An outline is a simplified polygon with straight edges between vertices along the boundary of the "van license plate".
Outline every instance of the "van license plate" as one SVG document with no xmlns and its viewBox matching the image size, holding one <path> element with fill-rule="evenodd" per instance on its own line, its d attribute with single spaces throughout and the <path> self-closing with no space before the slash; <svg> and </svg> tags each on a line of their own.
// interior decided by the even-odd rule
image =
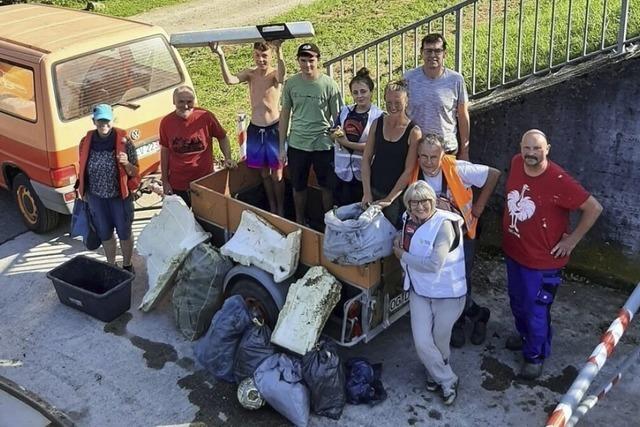
<svg viewBox="0 0 640 427">
<path fill-rule="evenodd" d="M 139 158 L 142 157 L 158 152 L 160 150 L 160 146 L 158 141 L 153 141 L 136 148 L 136 153 Z"/>
</svg>

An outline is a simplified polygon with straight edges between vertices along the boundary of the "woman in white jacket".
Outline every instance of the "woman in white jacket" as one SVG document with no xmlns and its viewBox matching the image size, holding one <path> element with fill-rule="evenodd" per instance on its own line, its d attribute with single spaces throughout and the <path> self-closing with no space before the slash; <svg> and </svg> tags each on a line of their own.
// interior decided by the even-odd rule
<svg viewBox="0 0 640 427">
<path fill-rule="evenodd" d="M 457 394 L 458 378 L 453 371 L 449 363 L 450 349 L 449 345 L 453 325 L 464 309 L 466 288 L 464 257 L 461 227 L 463 220 L 459 215 L 436 208 L 436 195 L 430 186 L 424 181 L 416 181 L 407 188 L 403 200 L 407 211 L 404 216 L 404 222 L 401 234 L 394 243 L 394 253 L 400 260 L 405 273 L 404 280 L 404 290 L 410 290 L 410 304 L 412 332 L 417 354 L 427 370 L 427 390 L 432 391 L 441 390 L 443 401 L 448 405 L 453 403 Z"/>
<path fill-rule="evenodd" d="M 338 125 L 333 131 L 332 136 L 335 142 L 334 153 L 335 172 L 337 177 L 336 187 L 334 193 L 334 201 L 339 206 L 360 202 L 363 196 L 361 177 L 361 168 L 362 156 L 366 143 L 371 125 L 375 119 L 381 116 L 382 112 L 372 101 L 372 93 L 375 86 L 367 68 L 362 67 L 348 84 L 355 104 L 344 106 L 339 114 Z"/>
</svg>

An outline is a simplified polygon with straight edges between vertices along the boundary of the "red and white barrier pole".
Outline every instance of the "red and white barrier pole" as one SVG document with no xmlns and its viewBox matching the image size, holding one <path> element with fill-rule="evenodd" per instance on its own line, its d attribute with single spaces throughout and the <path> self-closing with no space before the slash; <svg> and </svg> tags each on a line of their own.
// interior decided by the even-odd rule
<svg viewBox="0 0 640 427">
<path fill-rule="evenodd" d="M 639 283 L 618 314 L 617 318 L 613 321 L 608 329 L 603 336 L 600 343 L 595 349 L 568 390 L 552 413 L 546 423 L 546 427 L 566 427 L 570 418 L 595 377 L 606 362 L 608 357 L 613 353 L 614 349 L 640 306 L 640 283 Z"/>
<path fill-rule="evenodd" d="M 573 414 L 567 423 L 565 427 L 573 427 L 583 415 L 591 409 L 601 400 L 605 397 L 608 393 L 622 378 L 626 370 L 635 362 L 640 358 L 640 345 L 636 350 L 629 354 L 619 369 L 618 373 L 613 377 L 607 385 L 605 385 L 597 395 L 591 395 L 582 400 L 582 401 Z"/>
</svg>

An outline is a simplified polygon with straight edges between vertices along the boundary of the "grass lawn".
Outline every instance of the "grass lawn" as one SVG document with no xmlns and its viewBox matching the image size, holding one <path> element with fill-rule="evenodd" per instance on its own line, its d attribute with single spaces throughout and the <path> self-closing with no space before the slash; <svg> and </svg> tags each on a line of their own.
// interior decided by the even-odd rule
<svg viewBox="0 0 640 427">
<path fill-rule="evenodd" d="M 156 8 L 181 3 L 185 3 L 189 0 L 109 0 L 100 2 L 104 5 L 104 9 L 97 10 L 97 12 L 114 16 L 125 17 L 135 15 Z M 47 3 L 71 8 L 84 9 L 89 1 L 86 0 L 52 0 L 48 1 L 30 1 L 36 3 Z"/>
</svg>

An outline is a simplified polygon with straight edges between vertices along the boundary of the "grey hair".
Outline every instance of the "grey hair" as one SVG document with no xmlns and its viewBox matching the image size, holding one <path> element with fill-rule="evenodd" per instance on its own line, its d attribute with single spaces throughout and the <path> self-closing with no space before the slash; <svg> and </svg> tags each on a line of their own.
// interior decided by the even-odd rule
<svg viewBox="0 0 640 427">
<path fill-rule="evenodd" d="M 195 97 L 195 93 L 194 89 L 187 85 L 181 85 L 176 88 L 173 92 L 173 98 L 175 99 L 176 96 L 181 93 L 187 92 L 191 94 Z"/>
<path fill-rule="evenodd" d="M 525 137 L 532 134 L 538 135 L 542 136 L 545 140 L 546 143 L 549 144 L 549 142 L 548 138 L 545 133 L 540 130 L 536 129 L 528 129 L 522 136 L 521 141 L 524 141 Z"/>
<path fill-rule="evenodd" d="M 437 134 L 432 133 L 428 133 L 423 135 L 421 139 L 418 142 L 418 144 L 437 146 L 444 150 L 445 146 L 445 142 L 442 136 Z"/>
<path fill-rule="evenodd" d="M 419 180 L 409 185 L 404 194 L 403 198 L 403 202 L 406 209 L 410 212 L 410 200 L 431 200 L 431 210 L 435 209 L 436 195 L 434 191 L 428 183 L 422 180 Z"/>
</svg>

